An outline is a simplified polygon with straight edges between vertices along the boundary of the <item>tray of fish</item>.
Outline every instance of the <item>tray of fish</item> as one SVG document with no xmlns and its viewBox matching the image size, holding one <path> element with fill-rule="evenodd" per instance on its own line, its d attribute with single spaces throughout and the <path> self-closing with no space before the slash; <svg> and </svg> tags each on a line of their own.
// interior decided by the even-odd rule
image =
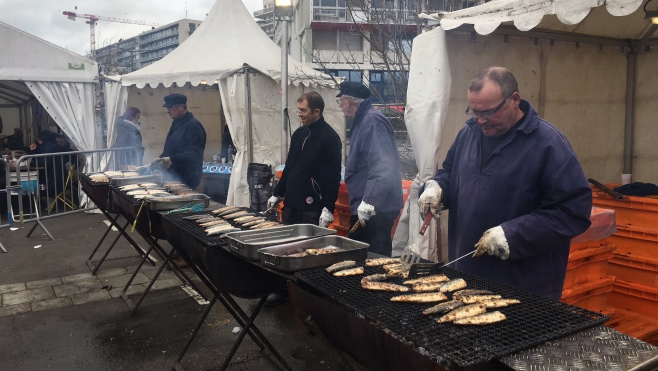
<svg viewBox="0 0 658 371">
<path fill-rule="evenodd" d="M 298 224 L 294 225 L 265 229 L 259 229 L 237 232 L 233 232 L 226 234 L 228 242 L 229 250 L 250 260 L 261 260 L 258 249 L 287 243 L 335 234 L 337 231 L 310 224 Z"/>
<path fill-rule="evenodd" d="M 203 203 L 205 208 L 209 207 L 210 197 L 204 194 L 197 193 L 199 194 L 187 195 L 183 196 L 167 194 L 158 195 L 154 195 L 147 198 L 147 206 L 150 211 L 166 211 L 181 208 L 190 203 L 196 204 Z"/>
<path fill-rule="evenodd" d="M 347 260 L 362 261 L 366 258 L 369 245 L 365 243 L 357 241 L 340 236 L 333 236 L 329 235 L 312 239 L 259 249 L 260 260 L 263 265 L 279 270 L 290 272 L 332 265 Z"/>
<path fill-rule="evenodd" d="M 161 175 L 150 174 L 152 175 L 137 176 L 133 176 L 125 177 L 124 176 L 116 177 L 110 176 L 110 184 L 113 186 L 118 187 L 131 184 L 148 183 L 161 183 Z"/>
</svg>

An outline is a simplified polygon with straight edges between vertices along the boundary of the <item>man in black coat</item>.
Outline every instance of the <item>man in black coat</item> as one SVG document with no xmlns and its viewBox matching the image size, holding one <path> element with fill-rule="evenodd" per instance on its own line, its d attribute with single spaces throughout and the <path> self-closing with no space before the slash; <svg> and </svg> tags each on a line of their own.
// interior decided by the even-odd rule
<svg viewBox="0 0 658 371">
<path fill-rule="evenodd" d="M 342 144 L 339 136 L 323 118 L 324 102 L 321 96 L 316 92 L 310 92 L 302 95 L 298 100 L 298 114 L 303 126 L 297 129 L 293 134 L 287 160 L 280 180 L 273 192 L 273 196 L 268 201 L 268 208 L 274 206 L 283 196 L 285 204 L 282 217 L 285 224 L 309 223 L 327 227 L 333 220 L 333 214 L 340 184 L 341 174 L 341 154 Z"/>
<path fill-rule="evenodd" d="M 203 158 L 206 141 L 206 134 L 202 125 L 187 109 L 187 97 L 181 94 L 172 94 L 164 97 L 164 106 L 173 122 L 166 139 L 163 152 L 154 162 L 161 164 L 165 170 L 165 179 L 179 181 L 194 189 L 200 184 L 202 174 Z"/>
</svg>

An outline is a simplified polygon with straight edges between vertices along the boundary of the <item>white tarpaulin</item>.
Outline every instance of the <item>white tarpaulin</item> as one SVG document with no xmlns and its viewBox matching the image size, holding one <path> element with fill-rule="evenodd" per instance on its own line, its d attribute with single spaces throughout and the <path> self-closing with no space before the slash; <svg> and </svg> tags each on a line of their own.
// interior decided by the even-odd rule
<svg viewBox="0 0 658 371">
<path fill-rule="evenodd" d="M 122 86 L 121 82 L 106 77 L 105 83 L 104 84 L 106 97 L 111 97 L 111 99 L 106 99 L 105 102 L 106 115 L 107 131 L 107 148 L 111 148 L 116 139 L 116 132 L 115 123 L 117 118 L 122 115 L 127 107 L 128 93 L 128 89 Z"/>
<path fill-rule="evenodd" d="M 405 121 L 419 173 L 415 179 L 398 224 L 393 241 L 393 255 L 399 255 L 406 246 L 418 241 L 420 255 L 426 259 L 437 260 L 436 247 L 436 222 L 432 223 L 430 228 L 423 237 L 418 232 L 423 222 L 419 214 L 417 202 L 420 187 L 436 173 L 441 140 L 450 97 L 451 78 L 445 33 L 442 29 L 438 28 L 429 32 L 422 33 L 413 40 L 413 44 L 407 93 L 407 103 L 405 111 Z"/>
</svg>

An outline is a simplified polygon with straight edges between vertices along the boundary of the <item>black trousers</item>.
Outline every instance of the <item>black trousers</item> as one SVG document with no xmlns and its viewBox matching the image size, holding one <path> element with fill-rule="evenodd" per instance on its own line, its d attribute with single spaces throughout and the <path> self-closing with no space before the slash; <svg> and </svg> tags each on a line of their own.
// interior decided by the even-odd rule
<svg viewBox="0 0 658 371">
<path fill-rule="evenodd" d="M 319 225 L 319 220 L 322 212 L 311 212 L 294 209 L 289 207 L 285 205 L 282 212 L 282 222 L 287 225 L 298 224 L 310 224 Z"/>
<path fill-rule="evenodd" d="M 395 220 L 399 215 L 399 211 L 394 211 L 390 212 L 379 212 L 369 220 L 365 222 L 367 226 L 358 228 L 351 237 L 356 240 L 370 244 L 369 251 L 375 253 L 391 257 L 392 251 L 391 231 Z M 358 216 L 352 214 L 350 221 L 350 227 L 354 226 L 358 221 Z"/>
</svg>

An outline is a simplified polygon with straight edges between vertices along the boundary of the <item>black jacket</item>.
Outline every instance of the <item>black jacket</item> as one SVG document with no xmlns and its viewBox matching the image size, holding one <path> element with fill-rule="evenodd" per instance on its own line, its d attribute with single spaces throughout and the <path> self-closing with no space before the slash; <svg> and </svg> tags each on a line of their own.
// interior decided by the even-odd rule
<svg viewBox="0 0 658 371">
<path fill-rule="evenodd" d="M 309 125 L 298 128 L 293 134 L 287 160 L 280 180 L 273 192 L 274 196 L 284 197 L 285 206 L 304 211 L 321 211 L 324 206 L 333 213 L 339 190 L 341 175 L 341 154 L 342 144 L 339 136 L 322 116 L 319 120 Z"/>
<path fill-rule="evenodd" d="M 169 170 L 176 180 L 180 181 L 194 189 L 200 184 L 202 173 L 203 159 L 206 142 L 206 133 L 202 125 L 198 120 L 194 118 L 191 112 L 187 112 L 181 118 L 174 120 L 165 140 L 164 149 L 160 157 L 170 157 L 172 164 Z"/>
</svg>

